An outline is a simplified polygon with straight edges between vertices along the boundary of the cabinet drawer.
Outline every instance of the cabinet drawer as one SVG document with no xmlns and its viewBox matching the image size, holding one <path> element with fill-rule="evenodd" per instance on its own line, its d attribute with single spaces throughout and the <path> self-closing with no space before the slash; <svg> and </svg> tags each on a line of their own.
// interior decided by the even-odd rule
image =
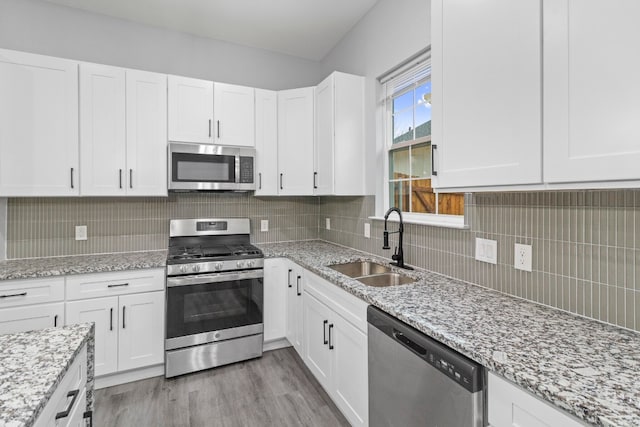
<svg viewBox="0 0 640 427">
<path fill-rule="evenodd" d="M 54 278 L 15 280 L 0 282 L 0 308 L 12 307 L 50 302 L 64 301 L 64 277 L 58 277 Z"/>
<path fill-rule="evenodd" d="M 15 333 L 42 329 L 47 328 L 64 326 L 64 308 L 65 304 L 61 302 L 35 305 L 30 306 L 6 308 L 0 310 L 0 334 Z"/>
<path fill-rule="evenodd" d="M 69 276 L 66 281 L 67 295 L 67 300 L 73 300 L 102 297 L 163 290 L 165 285 L 165 269 L 142 269 L 140 270 L 131 270 L 120 272 L 90 274 L 73 276 Z"/>
<path fill-rule="evenodd" d="M 86 396 L 85 392 L 87 369 L 87 349 L 86 344 L 79 353 L 71 366 L 59 384 L 38 418 L 35 423 L 35 427 L 46 426 L 66 426 L 77 404 L 82 404 L 82 399 Z M 56 420 L 56 415 L 68 411 L 68 416 Z M 84 404 L 86 407 L 86 399 Z M 82 407 L 82 411 L 86 410 Z M 74 401 L 72 406 L 72 399 Z"/>
<path fill-rule="evenodd" d="M 305 282 L 304 291 L 313 295 L 363 332 L 367 332 L 367 319 L 366 312 L 368 304 L 333 284 L 313 273 L 305 271 Z"/>
</svg>

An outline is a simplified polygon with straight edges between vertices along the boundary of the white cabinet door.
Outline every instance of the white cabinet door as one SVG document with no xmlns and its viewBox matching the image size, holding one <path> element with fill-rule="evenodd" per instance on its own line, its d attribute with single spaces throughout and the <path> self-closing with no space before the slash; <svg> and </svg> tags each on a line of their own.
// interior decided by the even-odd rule
<svg viewBox="0 0 640 427">
<path fill-rule="evenodd" d="M 120 327 L 119 334 L 118 367 L 121 371 L 162 363 L 164 359 L 164 292 L 152 292 L 147 293 L 119 296 L 120 311 L 119 316 Z"/>
<path fill-rule="evenodd" d="M 640 179 L 640 129 L 637 125 L 637 119 L 640 115 L 640 85 L 637 80 L 640 73 L 640 53 L 637 48 L 637 42 L 640 38 L 640 3 L 633 0 L 615 0 L 604 2 L 592 0 L 545 1 L 544 14 L 544 174 L 546 182 L 575 182 Z"/>
<path fill-rule="evenodd" d="M 314 151 L 314 195 L 328 195 L 333 194 L 334 190 L 334 107 L 335 103 L 334 92 L 334 73 L 328 77 L 316 87 L 315 106 L 315 128 Z"/>
<path fill-rule="evenodd" d="M 255 196 L 274 196 L 278 194 L 278 133 L 277 92 L 266 90 L 256 89 L 255 94 L 256 99 L 255 104 L 255 127 L 256 159 L 257 187 L 255 191 Z"/>
<path fill-rule="evenodd" d="M 288 262 L 284 259 L 265 259 L 264 264 L 264 335 L 264 341 L 267 342 L 279 339 L 285 338 L 286 334 L 287 294 L 287 284 Z"/>
<path fill-rule="evenodd" d="M 316 87 L 314 159 L 315 166 L 314 173 L 314 195 L 359 195 L 364 194 L 364 164 L 364 77 L 338 72 L 334 72 Z"/>
<path fill-rule="evenodd" d="M 303 350 L 303 269 L 296 265 L 295 263 L 289 262 L 289 266 L 287 270 L 287 328 L 286 337 L 301 357 L 304 357 Z"/>
<path fill-rule="evenodd" d="M 303 297 L 304 307 L 303 323 L 304 357 L 304 361 L 315 377 L 326 390 L 330 390 L 331 386 L 332 370 L 331 371 L 332 355 L 330 348 L 329 335 L 335 326 L 332 319 L 335 315 L 327 306 L 323 304 L 310 294 L 305 292 Z"/>
<path fill-rule="evenodd" d="M 167 75 L 133 70 L 126 70 L 126 162 L 127 166 L 126 183 L 126 191 L 128 195 L 143 196 L 167 196 Z"/>
<path fill-rule="evenodd" d="M 169 140 L 180 142 L 213 143 L 213 82 L 204 80 L 168 75 L 168 132 Z"/>
<path fill-rule="evenodd" d="M 214 108 L 215 138 L 214 140 L 216 144 L 237 146 L 255 146 L 255 97 L 254 88 L 220 83 L 215 82 L 214 85 Z"/>
<path fill-rule="evenodd" d="M 313 151 L 314 129 L 314 87 L 281 91 L 278 94 L 278 166 L 279 170 L 278 183 L 280 195 L 313 195 Z"/>
<path fill-rule="evenodd" d="M 79 194 L 78 157 L 78 66 L 76 62 L 55 58 L 0 49 L 0 115 L 2 122 L 0 129 L 0 196 L 6 197 L 19 196 L 73 196 Z"/>
<path fill-rule="evenodd" d="M 2 309 L 0 311 L 0 334 L 14 333 L 35 330 L 64 325 L 64 302 L 59 303 L 32 305 Z"/>
<path fill-rule="evenodd" d="M 65 420 L 66 422 L 65 427 L 85 427 L 87 424 L 84 418 L 84 414 L 86 410 L 86 389 L 82 389 L 80 392 L 80 396 L 77 398 L 71 413 L 69 415 Z"/>
<path fill-rule="evenodd" d="M 118 297 L 107 297 L 94 299 L 75 301 L 66 303 L 66 325 L 91 322 L 95 323 L 95 375 L 100 376 L 112 373 L 118 371 L 118 331 L 119 327 L 118 304 Z"/>
<path fill-rule="evenodd" d="M 463 0 L 433 0 L 432 5 L 432 141 L 437 147 L 434 153 L 436 174 L 432 179 L 432 186 L 442 188 L 541 183 L 541 49 L 542 45 L 541 24 L 541 0 L 489 0 L 478 2 L 470 2 Z"/>
<path fill-rule="evenodd" d="M 125 70 L 121 68 L 82 63 L 80 67 L 80 122 L 81 194 L 95 196 L 116 196 L 125 194 L 126 152 L 125 117 Z"/>
<path fill-rule="evenodd" d="M 334 315 L 332 321 L 334 325 L 331 332 L 332 356 L 332 396 L 334 401 L 348 420 L 352 426 L 368 426 L 368 354 L 367 335 L 338 315 Z"/>
</svg>

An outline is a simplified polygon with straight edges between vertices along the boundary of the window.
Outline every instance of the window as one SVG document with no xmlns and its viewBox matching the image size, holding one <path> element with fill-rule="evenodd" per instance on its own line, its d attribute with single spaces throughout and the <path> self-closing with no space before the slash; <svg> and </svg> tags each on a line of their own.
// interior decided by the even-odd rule
<svg viewBox="0 0 640 427">
<path fill-rule="evenodd" d="M 428 53 L 411 63 L 415 64 L 387 78 L 381 78 L 383 86 L 385 118 L 384 135 L 387 154 L 387 170 L 385 196 L 385 209 L 394 206 L 410 214 L 406 216 L 415 220 L 427 222 L 437 216 L 460 216 L 460 223 L 464 223 L 461 218 L 464 213 L 464 193 L 439 193 L 432 188 L 431 181 L 432 168 L 431 147 L 431 71 Z"/>
</svg>

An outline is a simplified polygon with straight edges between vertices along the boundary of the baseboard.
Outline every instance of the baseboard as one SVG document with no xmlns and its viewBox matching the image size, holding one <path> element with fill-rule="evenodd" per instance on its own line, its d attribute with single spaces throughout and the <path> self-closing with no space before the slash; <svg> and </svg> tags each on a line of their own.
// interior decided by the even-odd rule
<svg viewBox="0 0 640 427">
<path fill-rule="evenodd" d="M 116 373 L 102 376 L 95 378 L 95 389 L 100 389 L 114 386 L 145 379 L 163 375 L 165 371 L 164 364 L 152 366 L 129 371 Z"/>
<path fill-rule="evenodd" d="M 263 347 L 263 351 L 269 351 L 292 346 L 290 342 L 285 338 L 281 338 L 281 339 L 272 340 L 267 342 L 264 342 Z"/>
</svg>

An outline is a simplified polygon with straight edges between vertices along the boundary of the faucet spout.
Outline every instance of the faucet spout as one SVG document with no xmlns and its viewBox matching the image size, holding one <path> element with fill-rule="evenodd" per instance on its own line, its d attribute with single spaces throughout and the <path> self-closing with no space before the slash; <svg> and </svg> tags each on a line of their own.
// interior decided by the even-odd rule
<svg viewBox="0 0 640 427">
<path fill-rule="evenodd" d="M 392 260 L 397 261 L 390 264 L 395 265 L 401 268 L 412 270 L 413 268 L 404 264 L 403 247 L 403 234 L 404 230 L 402 214 L 401 210 L 396 207 L 391 207 L 384 215 L 383 249 L 386 250 L 390 249 L 388 238 L 391 233 L 399 233 L 398 246 L 395 252 L 392 256 Z M 396 212 L 398 214 L 400 222 L 399 223 L 399 227 L 397 231 L 391 232 L 387 231 L 387 222 L 389 217 L 392 212 Z"/>
</svg>

